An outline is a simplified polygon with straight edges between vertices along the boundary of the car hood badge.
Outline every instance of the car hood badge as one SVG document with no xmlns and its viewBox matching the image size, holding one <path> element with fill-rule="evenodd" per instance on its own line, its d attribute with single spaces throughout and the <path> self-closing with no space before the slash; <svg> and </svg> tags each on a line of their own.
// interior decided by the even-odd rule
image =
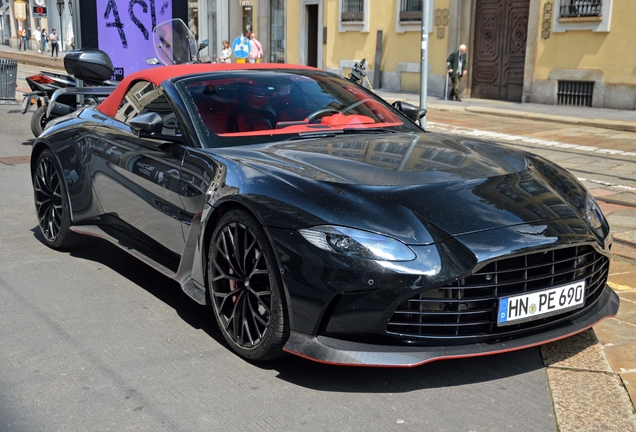
<svg viewBox="0 0 636 432">
<path fill-rule="evenodd" d="M 547 225 L 543 225 L 533 226 L 527 225 L 516 229 L 516 233 L 517 232 L 521 234 L 536 235 L 543 234 L 547 229 Z"/>
</svg>

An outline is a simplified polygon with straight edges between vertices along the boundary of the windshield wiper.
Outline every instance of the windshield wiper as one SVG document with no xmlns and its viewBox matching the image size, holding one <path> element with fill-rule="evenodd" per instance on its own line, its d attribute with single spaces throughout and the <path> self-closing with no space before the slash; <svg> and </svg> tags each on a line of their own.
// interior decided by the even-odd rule
<svg viewBox="0 0 636 432">
<path fill-rule="evenodd" d="M 306 132 L 300 132 L 295 136 L 288 139 L 290 140 L 311 139 L 313 138 L 334 137 L 345 132 L 341 129 L 337 129 L 333 130 L 327 129 L 329 130 L 325 130 Z"/>
<path fill-rule="evenodd" d="M 362 134 L 369 133 L 404 133 L 399 131 L 388 128 L 382 127 L 374 127 L 372 128 L 346 128 L 342 129 L 343 134 L 344 133 L 358 133 Z"/>
<path fill-rule="evenodd" d="M 292 137 L 288 140 L 312 139 L 314 138 L 335 137 L 336 135 L 349 134 L 368 134 L 391 133 L 404 133 L 388 128 L 379 127 L 375 128 L 354 128 L 332 129 L 318 131 L 304 132 L 299 132 L 297 136 Z"/>
</svg>

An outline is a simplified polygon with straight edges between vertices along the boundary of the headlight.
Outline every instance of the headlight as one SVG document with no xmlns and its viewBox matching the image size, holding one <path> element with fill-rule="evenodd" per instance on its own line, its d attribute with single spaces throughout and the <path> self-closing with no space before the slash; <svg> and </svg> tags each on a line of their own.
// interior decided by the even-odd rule
<svg viewBox="0 0 636 432">
<path fill-rule="evenodd" d="M 327 251 L 359 258 L 387 261 L 409 261 L 416 258 L 415 253 L 407 246 L 401 242 L 395 239 L 365 231 L 343 227 L 326 225 L 300 230 L 301 235 L 311 243 L 317 247 Z"/>
<path fill-rule="evenodd" d="M 586 218 L 588 222 L 592 228 L 597 229 L 601 228 L 604 222 L 604 217 L 602 212 L 599 206 L 591 195 L 588 192 L 586 199 L 584 213 Z"/>
</svg>

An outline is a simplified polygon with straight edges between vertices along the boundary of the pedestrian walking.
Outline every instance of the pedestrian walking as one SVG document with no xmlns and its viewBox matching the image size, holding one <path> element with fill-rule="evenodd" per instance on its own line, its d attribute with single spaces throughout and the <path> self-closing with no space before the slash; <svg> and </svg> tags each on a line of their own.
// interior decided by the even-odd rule
<svg viewBox="0 0 636 432">
<path fill-rule="evenodd" d="M 19 52 L 24 46 L 24 51 L 28 50 L 27 49 L 26 31 L 25 30 L 22 26 L 19 26 L 18 34 L 19 38 Z"/>
<path fill-rule="evenodd" d="M 447 71 L 452 82 L 453 87 L 449 96 L 450 101 L 451 100 L 461 101 L 459 94 L 460 79 L 467 73 L 466 54 L 466 45 L 463 44 L 459 46 L 458 50 L 451 53 L 447 59 Z"/>
<path fill-rule="evenodd" d="M 34 38 L 36 48 L 38 49 L 38 53 L 42 53 L 41 46 L 41 42 L 42 34 L 38 25 L 35 30 L 32 34 L 33 40 Z"/>
<path fill-rule="evenodd" d="M 219 62 L 222 63 L 231 63 L 231 60 L 232 50 L 228 41 L 226 40 L 222 40 L 223 48 L 221 52 L 221 56 L 219 58 Z"/>
<path fill-rule="evenodd" d="M 263 51 L 261 43 L 257 39 L 255 33 L 251 33 L 250 38 L 250 44 L 249 63 L 256 63 L 260 62 L 263 57 Z"/>
<path fill-rule="evenodd" d="M 50 50 L 49 45 L 49 38 L 45 28 L 43 30 L 42 28 L 41 41 L 41 49 L 43 52 L 47 52 Z"/>
<path fill-rule="evenodd" d="M 56 31 L 56 29 L 52 29 L 50 36 L 49 34 L 49 38 L 51 45 L 51 56 L 52 58 L 55 52 L 55 57 L 57 58 L 59 53 L 58 42 L 58 37 Z"/>
</svg>

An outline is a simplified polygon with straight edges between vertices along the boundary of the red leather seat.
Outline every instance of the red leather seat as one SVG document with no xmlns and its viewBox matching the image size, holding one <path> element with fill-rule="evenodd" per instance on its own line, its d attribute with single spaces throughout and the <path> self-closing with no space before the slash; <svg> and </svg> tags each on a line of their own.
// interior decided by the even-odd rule
<svg viewBox="0 0 636 432">
<path fill-rule="evenodd" d="M 273 113 L 269 108 L 269 99 L 268 91 L 262 87 L 252 86 L 248 88 L 246 99 L 247 108 L 238 113 L 236 119 L 236 124 L 238 132 L 244 132 L 265 130 L 274 129 L 275 125 L 275 117 Z"/>
<path fill-rule="evenodd" d="M 206 125 L 209 130 L 216 134 L 228 133 L 228 121 L 233 108 L 233 101 L 231 101 L 224 99 L 217 94 L 213 85 L 209 85 L 203 90 L 202 95 L 205 97 L 200 99 L 196 103 L 197 108 L 205 125 Z"/>
</svg>

